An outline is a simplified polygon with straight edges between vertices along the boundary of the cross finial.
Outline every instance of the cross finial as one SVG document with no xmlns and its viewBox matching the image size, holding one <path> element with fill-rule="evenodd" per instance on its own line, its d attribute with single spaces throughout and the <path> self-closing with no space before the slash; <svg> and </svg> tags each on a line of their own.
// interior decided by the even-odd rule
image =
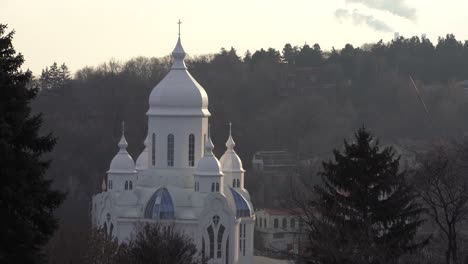
<svg viewBox="0 0 468 264">
<path fill-rule="evenodd" d="M 178 29 L 179 29 L 178 34 L 180 37 L 180 27 L 181 23 L 182 23 L 180 19 L 178 21 Z"/>
<path fill-rule="evenodd" d="M 232 123 L 230 120 L 229 125 L 229 135 L 233 134 L 232 133 Z"/>
<path fill-rule="evenodd" d="M 122 135 L 124 135 L 125 131 L 125 123 L 126 122 L 122 121 Z"/>
</svg>

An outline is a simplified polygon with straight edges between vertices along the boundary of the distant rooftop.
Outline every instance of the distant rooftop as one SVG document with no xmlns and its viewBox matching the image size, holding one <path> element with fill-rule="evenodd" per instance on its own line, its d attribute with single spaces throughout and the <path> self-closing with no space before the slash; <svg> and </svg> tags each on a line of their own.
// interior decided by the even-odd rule
<svg viewBox="0 0 468 264">
<path fill-rule="evenodd" d="M 283 150 L 281 151 L 257 151 L 254 155 L 253 162 L 262 162 L 264 167 L 265 166 L 293 166 L 295 163 L 293 158 L 290 152 Z"/>
</svg>

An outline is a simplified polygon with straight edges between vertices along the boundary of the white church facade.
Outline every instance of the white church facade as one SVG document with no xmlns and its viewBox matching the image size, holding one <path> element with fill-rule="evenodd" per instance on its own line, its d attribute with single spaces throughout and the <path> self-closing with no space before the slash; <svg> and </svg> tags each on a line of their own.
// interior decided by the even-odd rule
<svg viewBox="0 0 468 264">
<path fill-rule="evenodd" d="M 127 151 L 127 143 L 123 130 L 118 152 L 111 162 L 107 175 L 107 179 L 103 181 L 102 192 L 92 196 L 92 226 L 103 228 L 109 234 L 121 241 L 129 239 L 137 223 L 159 223 L 163 225 L 173 225 L 175 229 L 190 236 L 201 254 L 212 264 L 251 264 L 253 257 L 253 239 L 255 216 L 249 193 L 244 187 L 244 170 L 240 159 L 234 150 L 234 141 L 231 134 L 227 135 L 226 150 L 219 161 L 213 153 L 214 146 L 211 140 L 208 122 L 210 115 L 208 108 L 208 96 L 202 86 L 190 75 L 184 62 L 186 54 L 182 46 L 179 33 L 179 38 L 173 53 L 173 64 L 169 72 L 164 78 L 152 91 L 149 98 L 148 123 L 148 133 L 145 142 L 145 148 L 135 163 Z"/>
</svg>

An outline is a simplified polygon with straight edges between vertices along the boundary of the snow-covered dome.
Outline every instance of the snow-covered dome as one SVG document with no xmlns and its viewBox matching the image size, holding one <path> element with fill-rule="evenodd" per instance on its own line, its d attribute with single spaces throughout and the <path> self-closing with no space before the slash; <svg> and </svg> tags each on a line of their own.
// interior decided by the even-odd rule
<svg viewBox="0 0 468 264">
<path fill-rule="evenodd" d="M 241 159 L 239 157 L 234 150 L 235 143 L 232 137 L 231 130 L 231 126 L 230 128 L 229 135 L 228 139 L 226 143 L 227 150 L 226 151 L 223 155 L 220 160 L 221 165 L 224 172 L 246 172 L 243 168 Z"/>
<path fill-rule="evenodd" d="M 107 173 L 136 173 L 135 167 L 135 163 L 133 159 L 129 154 L 126 149 L 128 145 L 128 144 L 125 138 L 124 133 L 122 133 L 122 137 L 118 145 L 120 149 L 119 150 L 115 157 L 113 158 L 111 162 L 110 167 Z"/>
<path fill-rule="evenodd" d="M 137 159 L 136 164 L 136 169 L 139 170 L 143 170 L 148 168 L 149 167 L 148 154 L 148 136 L 147 136 L 144 143 L 145 147 Z"/>
<path fill-rule="evenodd" d="M 194 175 L 218 176 L 223 174 L 221 170 L 221 165 L 217 158 L 214 156 L 213 152 L 214 146 L 212 141 L 211 140 L 209 133 L 205 144 L 205 153 L 203 157 L 198 161 L 198 164 Z"/>
<path fill-rule="evenodd" d="M 180 35 L 178 41 L 172 55 L 174 62 L 169 72 L 160 83 L 153 88 L 149 98 L 149 110 L 146 115 L 159 116 L 210 116 L 208 109 L 208 97 L 206 92 L 203 88 L 190 74 L 187 70 L 184 60 L 186 54 L 181 44 Z"/>
</svg>

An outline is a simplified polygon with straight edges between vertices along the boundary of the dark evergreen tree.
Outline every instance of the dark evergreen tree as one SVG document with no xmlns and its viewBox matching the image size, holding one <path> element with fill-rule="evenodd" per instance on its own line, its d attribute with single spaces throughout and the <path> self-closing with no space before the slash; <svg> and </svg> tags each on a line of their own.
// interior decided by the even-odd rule
<svg viewBox="0 0 468 264">
<path fill-rule="evenodd" d="M 57 208 L 63 199 L 65 194 L 51 190 L 51 181 L 44 178 L 44 174 L 49 164 L 42 155 L 51 151 L 55 143 L 55 139 L 50 134 L 43 136 L 39 135 L 39 130 L 42 122 L 40 115 L 31 115 L 30 102 L 36 95 L 39 90 L 27 88 L 31 78 L 31 71 L 22 72 L 20 68 L 24 60 L 22 55 L 16 53 L 12 45 L 13 32 L 6 33 L 6 25 L 0 24 L 0 176 L 1 180 L 0 189 L 0 209 L 1 213 L 0 228 L 0 263 L 42 263 L 44 259 L 42 253 L 42 246 L 46 243 L 57 227 L 57 220 L 53 214 L 53 210 Z"/>
<path fill-rule="evenodd" d="M 334 149 L 334 161 L 324 162 L 322 174 L 323 184 L 315 187 L 318 197 L 315 207 L 314 217 L 307 220 L 310 228 L 311 249 L 310 256 L 318 263 L 394 263 L 403 255 L 424 243 L 415 241 L 415 236 L 418 228 L 423 222 L 420 217 L 422 209 L 415 199 L 414 193 L 409 185 L 405 183 L 405 173 L 399 171 L 399 159 L 391 147 L 380 148 L 379 143 L 366 129 L 362 128 L 355 135 L 355 142 L 344 141 L 344 148 L 343 152 Z"/>
</svg>

